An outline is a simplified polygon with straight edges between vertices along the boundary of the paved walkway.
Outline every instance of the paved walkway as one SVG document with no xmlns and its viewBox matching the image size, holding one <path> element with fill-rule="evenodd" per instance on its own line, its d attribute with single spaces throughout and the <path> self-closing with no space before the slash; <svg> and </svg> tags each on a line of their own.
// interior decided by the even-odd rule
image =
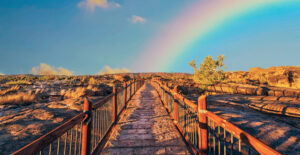
<svg viewBox="0 0 300 155">
<path fill-rule="evenodd" d="M 157 93 L 151 85 L 147 83 L 140 89 L 129 104 L 127 109 L 125 113 L 121 118 L 107 144 L 102 154 L 190 154 L 185 144 L 180 135 L 159 99 Z"/>
</svg>

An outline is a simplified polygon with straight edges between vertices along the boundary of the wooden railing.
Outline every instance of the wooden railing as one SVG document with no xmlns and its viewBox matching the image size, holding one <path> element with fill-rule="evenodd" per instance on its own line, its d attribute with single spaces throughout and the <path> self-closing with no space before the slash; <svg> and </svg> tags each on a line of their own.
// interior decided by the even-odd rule
<svg viewBox="0 0 300 155">
<path fill-rule="evenodd" d="M 191 150 L 195 154 L 253 154 L 276 155 L 281 154 L 265 144 L 248 133 L 239 128 L 233 124 L 218 116 L 212 112 L 207 110 L 206 105 L 206 97 L 205 95 L 198 97 L 198 104 L 184 97 L 178 93 L 176 87 L 172 90 L 170 89 L 159 80 L 152 80 L 152 84 L 157 91 L 164 105 L 173 119 L 176 126 L 189 145 Z"/>
<path fill-rule="evenodd" d="M 125 111 L 128 102 L 137 91 L 145 82 L 142 80 L 135 80 L 124 83 L 122 90 L 117 91 L 116 87 L 113 87 L 113 93 L 107 96 L 103 99 L 97 102 L 92 104 L 87 98 L 84 99 L 83 112 L 77 115 L 58 127 L 34 141 L 13 153 L 11 155 L 18 155 L 49 154 L 49 155 L 54 154 L 79 154 L 84 155 L 95 154 L 99 154 L 103 148 L 109 137 L 117 121 L 119 116 Z"/>
</svg>

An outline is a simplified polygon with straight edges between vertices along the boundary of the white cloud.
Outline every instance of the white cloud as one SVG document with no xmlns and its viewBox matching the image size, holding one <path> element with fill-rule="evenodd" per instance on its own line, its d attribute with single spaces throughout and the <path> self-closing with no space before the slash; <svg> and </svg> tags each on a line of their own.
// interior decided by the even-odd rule
<svg viewBox="0 0 300 155">
<path fill-rule="evenodd" d="M 83 8 L 85 8 L 92 12 L 94 11 L 96 7 L 105 8 L 116 8 L 121 7 L 120 4 L 113 2 L 109 2 L 106 0 L 84 0 L 78 3 L 78 7 Z"/>
<path fill-rule="evenodd" d="M 140 16 L 134 15 L 132 15 L 132 17 L 130 19 L 131 22 L 134 23 L 145 23 L 146 21 L 146 19 Z"/>
</svg>

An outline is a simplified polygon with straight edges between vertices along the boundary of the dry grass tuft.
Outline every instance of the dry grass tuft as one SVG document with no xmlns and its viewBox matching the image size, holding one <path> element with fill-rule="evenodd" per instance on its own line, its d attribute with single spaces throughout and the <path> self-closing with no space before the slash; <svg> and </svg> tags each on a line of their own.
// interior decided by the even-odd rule
<svg viewBox="0 0 300 155">
<path fill-rule="evenodd" d="M 0 105 L 27 105 L 33 102 L 35 97 L 35 95 L 33 95 L 30 93 L 18 92 L 20 93 L 10 95 L 2 96 L 0 96 Z"/>
<path fill-rule="evenodd" d="M 16 85 L 14 86 L 13 86 L 9 88 L 4 90 L 0 90 L 0 94 L 1 96 L 5 95 L 9 93 L 16 93 L 20 88 L 20 86 Z"/>
<path fill-rule="evenodd" d="M 10 81 L 5 83 L 5 84 L 12 85 L 30 85 L 33 83 L 25 80 L 19 80 L 17 81 Z"/>
<path fill-rule="evenodd" d="M 94 92 L 91 90 L 83 87 L 79 87 L 77 88 L 74 90 L 75 89 L 64 90 L 61 91 L 61 95 L 64 96 L 65 99 L 70 98 L 78 98 L 82 97 L 86 95 L 94 95 Z"/>
<path fill-rule="evenodd" d="M 96 79 L 92 77 L 91 79 L 90 77 L 88 84 L 90 85 L 94 85 L 101 84 L 99 83 L 101 82 Z"/>
</svg>

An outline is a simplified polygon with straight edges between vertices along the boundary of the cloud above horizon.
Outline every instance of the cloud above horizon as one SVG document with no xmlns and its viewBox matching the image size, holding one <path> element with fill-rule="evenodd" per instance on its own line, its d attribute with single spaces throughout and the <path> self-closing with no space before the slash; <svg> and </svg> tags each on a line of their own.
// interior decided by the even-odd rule
<svg viewBox="0 0 300 155">
<path fill-rule="evenodd" d="M 135 23 L 142 23 L 142 24 L 146 22 L 146 19 L 140 16 L 135 15 L 132 15 L 131 19 L 130 17 L 130 22 Z"/>
<path fill-rule="evenodd" d="M 94 11 L 96 7 L 105 8 L 116 8 L 121 7 L 120 4 L 119 4 L 115 2 L 109 2 L 106 0 L 84 0 L 78 3 L 78 5 L 79 8 L 84 8 L 92 12 Z"/>
<path fill-rule="evenodd" d="M 32 68 L 31 72 L 36 75 L 70 75 L 68 76 L 73 75 L 74 72 L 61 67 L 57 68 L 56 68 L 44 63 L 41 63 L 40 66 L 34 67 Z"/>
<path fill-rule="evenodd" d="M 126 68 L 118 69 L 120 68 L 112 68 L 109 66 L 104 66 L 102 70 L 97 74 L 101 75 L 110 74 L 125 73 L 129 73 L 131 71 Z"/>
</svg>

